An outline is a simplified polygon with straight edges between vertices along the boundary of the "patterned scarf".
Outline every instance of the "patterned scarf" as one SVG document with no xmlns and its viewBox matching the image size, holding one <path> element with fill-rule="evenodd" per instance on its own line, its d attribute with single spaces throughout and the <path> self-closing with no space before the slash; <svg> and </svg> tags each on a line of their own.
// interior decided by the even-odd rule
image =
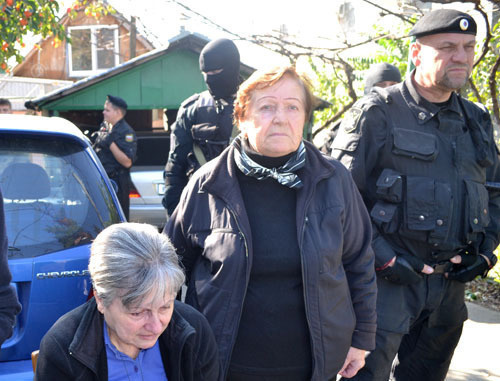
<svg viewBox="0 0 500 381">
<path fill-rule="evenodd" d="M 299 148 L 291 158 L 283 165 L 279 167 L 270 169 L 260 165 L 251 159 L 241 147 L 240 137 L 236 137 L 232 143 L 235 148 L 235 163 L 242 173 L 248 176 L 254 177 L 259 180 L 270 178 L 277 180 L 281 184 L 293 188 L 301 188 L 303 185 L 301 179 L 294 173 L 299 169 L 305 165 L 306 155 L 306 150 L 303 142 L 301 142 Z"/>
</svg>

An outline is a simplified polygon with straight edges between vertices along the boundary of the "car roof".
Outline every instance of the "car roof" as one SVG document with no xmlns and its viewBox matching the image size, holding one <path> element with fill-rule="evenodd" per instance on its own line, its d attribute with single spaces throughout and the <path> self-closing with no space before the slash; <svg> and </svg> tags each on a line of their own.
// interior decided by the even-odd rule
<svg viewBox="0 0 500 381">
<path fill-rule="evenodd" d="M 63 118 L 57 117 L 50 117 L 26 115 L 2 114 L 0 117 L 0 133 L 5 131 L 20 132 L 43 134 L 64 135 L 81 140 L 87 141 L 87 139 L 83 132 L 71 122 Z"/>
</svg>

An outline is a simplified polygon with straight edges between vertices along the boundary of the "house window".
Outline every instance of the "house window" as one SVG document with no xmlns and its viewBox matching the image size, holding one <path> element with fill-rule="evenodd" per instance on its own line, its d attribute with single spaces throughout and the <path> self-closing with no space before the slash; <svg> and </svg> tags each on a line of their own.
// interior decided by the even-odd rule
<svg viewBox="0 0 500 381">
<path fill-rule="evenodd" d="M 119 55 L 118 25 L 94 25 L 92 26 L 80 26 L 68 28 L 72 44 L 68 44 L 69 72 L 69 76 L 79 77 L 93 75 L 101 72 L 120 64 Z"/>
</svg>

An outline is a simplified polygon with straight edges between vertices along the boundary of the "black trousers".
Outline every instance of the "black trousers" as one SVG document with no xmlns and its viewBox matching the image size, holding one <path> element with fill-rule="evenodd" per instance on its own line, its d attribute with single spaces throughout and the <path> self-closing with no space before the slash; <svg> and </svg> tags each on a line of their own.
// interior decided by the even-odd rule
<svg viewBox="0 0 500 381">
<path fill-rule="evenodd" d="M 130 186 L 130 172 L 127 170 L 122 170 L 110 177 L 111 179 L 115 181 L 118 187 L 117 196 L 124 213 L 127 221 L 129 220 L 129 212 L 130 202 L 129 198 Z"/>
<path fill-rule="evenodd" d="M 461 335 L 466 313 L 463 297 L 464 284 L 447 280 L 441 275 L 425 276 L 419 284 L 402 286 L 392 284 L 384 279 L 378 279 L 379 292 L 377 303 L 377 313 L 379 321 L 376 337 L 376 348 L 367 356 L 365 365 L 352 380 L 383 381 L 391 380 L 404 381 L 441 381 L 445 379 L 453 354 Z"/>
</svg>

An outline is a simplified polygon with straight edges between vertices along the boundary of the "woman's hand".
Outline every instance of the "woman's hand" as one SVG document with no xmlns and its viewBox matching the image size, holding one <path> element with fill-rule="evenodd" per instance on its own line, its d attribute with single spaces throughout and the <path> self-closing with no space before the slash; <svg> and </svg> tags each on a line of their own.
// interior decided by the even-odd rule
<svg viewBox="0 0 500 381">
<path fill-rule="evenodd" d="M 346 378 L 350 378 L 356 375 L 359 370 L 365 365 L 365 355 L 366 351 L 364 350 L 353 347 L 350 347 L 343 366 L 339 372 L 341 376 Z"/>
</svg>

